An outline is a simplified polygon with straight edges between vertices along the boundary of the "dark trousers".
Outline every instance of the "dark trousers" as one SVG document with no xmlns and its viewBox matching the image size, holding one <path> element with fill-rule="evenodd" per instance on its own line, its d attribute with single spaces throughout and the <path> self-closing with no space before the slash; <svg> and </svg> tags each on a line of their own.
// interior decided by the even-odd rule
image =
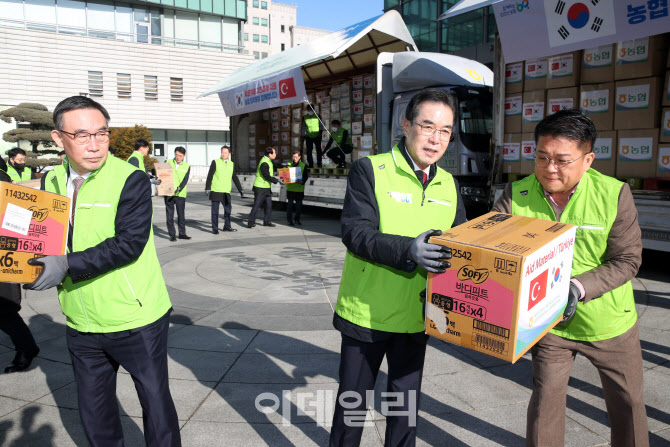
<svg viewBox="0 0 670 447">
<path fill-rule="evenodd" d="M 304 192 L 291 191 L 287 191 L 287 221 L 292 224 L 293 220 L 293 214 L 295 209 L 295 220 L 300 221 L 301 214 L 302 210 L 302 204 L 304 196 Z"/>
<path fill-rule="evenodd" d="M 354 148 L 352 147 L 345 146 L 341 148 L 337 147 L 333 148 L 328 151 L 326 155 L 336 164 L 339 166 L 345 165 L 346 161 L 346 154 L 350 154 Z"/>
<path fill-rule="evenodd" d="M 643 367 L 637 322 L 633 327 L 623 334 L 607 340 L 591 342 L 574 341 L 551 334 L 546 334 L 532 349 L 533 390 L 527 411 L 527 446 L 564 447 L 565 428 L 566 394 L 571 368 L 577 353 L 584 355 L 598 370 L 601 380 L 611 431 L 611 445 L 615 447 L 633 446 L 644 447 L 649 445 L 647 417 L 643 397 Z"/>
<path fill-rule="evenodd" d="M 31 332 L 19 313 L 21 308 L 20 304 L 21 300 L 21 289 L 19 284 L 2 283 L 0 286 L 0 330 L 8 335 L 15 347 L 16 351 L 32 354 L 38 351 L 38 347 Z"/>
<path fill-rule="evenodd" d="M 137 391 L 143 414 L 144 435 L 147 447 L 180 446 L 181 442 L 178 418 L 169 387 L 167 361 L 167 342 L 169 319 L 169 313 L 157 321 L 140 329 L 111 333 L 81 333 L 68 327 L 66 337 L 76 380 L 80 417 L 91 447 L 119 447 L 124 445 L 122 427 L 116 395 L 117 369 L 121 366 L 131 375 Z"/>
<path fill-rule="evenodd" d="M 422 334 L 394 334 L 387 340 L 379 342 L 369 343 L 359 341 L 343 334 L 342 339 L 339 374 L 340 383 L 330 436 L 330 447 L 358 446 L 360 444 L 367 405 L 366 397 L 368 390 L 373 390 L 380 366 L 385 355 L 388 363 L 388 384 L 387 391 L 392 393 L 402 393 L 402 400 L 395 394 L 387 396 L 389 411 L 386 415 L 386 425 L 385 446 L 414 446 L 416 439 L 416 422 L 427 338 Z M 341 405 L 341 396 L 346 392 L 349 397 L 344 399 L 347 409 Z M 352 394 L 361 398 L 352 398 Z"/>
<path fill-rule="evenodd" d="M 219 214 L 219 203 L 223 204 L 224 214 L 224 229 L 231 229 L 230 218 L 232 209 L 231 204 L 230 195 L 226 195 L 223 202 L 213 201 L 211 203 L 211 214 L 212 230 L 218 230 Z"/>
<path fill-rule="evenodd" d="M 248 224 L 255 224 L 256 215 L 262 205 L 264 208 L 264 225 L 271 223 L 272 203 L 272 194 L 269 188 L 268 189 L 264 188 L 260 190 L 254 188 L 254 203 L 250 214 Z"/>
<path fill-rule="evenodd" d="M 170 237 L 175 237 L 174 218 L 174 209 L 176 204 L 178 222 L 179 236 L 186 235 L 185 224 L 185 197 L 170 196 L 172 197 L 165 197 L 167 227 Z"/>
<path fill-rule="evenodd" d="M 310 168 L 314 167 L 313 166 L 313 159 L 312 152 L 314 147 L 316 147 L 317 162 L 317 166 L 320 167 L 322 166 L 322 150 L 321 145 L 322 139 L 320 135 L 314 138 L 306 137 L 305 136 L 306 146 L 307 163 Z"/>
</svg>

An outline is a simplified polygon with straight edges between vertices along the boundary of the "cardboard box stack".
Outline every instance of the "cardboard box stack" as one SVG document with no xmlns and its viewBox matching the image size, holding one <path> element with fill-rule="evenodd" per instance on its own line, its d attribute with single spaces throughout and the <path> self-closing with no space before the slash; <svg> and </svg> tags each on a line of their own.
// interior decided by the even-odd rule
<svg viewBox="0 0 670 447">
<path fill-rule="evenodd" d="M 570 87 L 579 85 L 581 70 L 581 50 L 569 53 L 561 54 L 548 58 L 548 62 L 547 89 Z"/>
<path fill-rule="evenodd" d="M 560 88 L 547 90 L 547 98 L 546 117 L 560 110 L 578 108 L 578 97 L 579 91 L 578 87 L 568 87 L 566 88 Z"/>
<path fill-rule="evenodd" d="M 525 92 L 523 94 L 522 116 L 521 123 L 521 131 L 525 133 L 528 132 L 534 132 L 536 126 L 544 117 L 546 98 L 546 90 L 537 90 L 539 91 Z"/>
<path fill-rule="evenodd" d="M 591 166 L 594 169 L 605 175 L 612 176 L 612 177 L 616 175 L 616 159 L 615 150 L 617 143 L 617 131 L 608 130 L 610 131 L 599 131 L 597 139 L 592 151 L 595 153 L 595 158 Z"/>
<path fill-rule="evenodd" d="M 614 117 L 614 82 L 598 84 L 582 84 L 580 88 L 580 103 L 579 108 L 592 120 L 598 131 L 605 131 L 613 129 Z"/>
<path fill-rule="evenodd" d="M 515 134 L 506 134 L 503 146 L 503 172 L 507 174 L 520 174 L 520 154 L 521 136 L 520 132 Z"/>
<path fill-rule="evenodd" d="M 535 159 L 536 145 L 533 133 L 521 133 L 520 153 L 519 173 L 523 175 L 529 175 L 534 173 L 535 169 Z"/>
<path fill-rule="evenodd" d="M 524 76 L 524 66 L 523 62 L 518 62 L 506 65 L 505 84 L 505 90 L 506 94 L 516 93 L 520 93 L 524 91 L 523 84 Z"/>
<path fill-rule="evenodd" d="M 546 89 L 547 82 L 548 62 L 547 57 L 525 61 L 524 82 L 524 91 L 533 91 Z"/>
</svg>

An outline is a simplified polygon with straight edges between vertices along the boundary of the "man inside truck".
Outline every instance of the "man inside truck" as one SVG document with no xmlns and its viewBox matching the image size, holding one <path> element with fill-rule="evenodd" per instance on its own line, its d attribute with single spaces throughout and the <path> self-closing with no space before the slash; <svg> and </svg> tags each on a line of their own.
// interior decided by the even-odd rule
<svg viewBox="0 0 670 447">
<path fill-rule="evenodd" d="M 611 446 L 649 446 L 647 420 L 643 396 L 643 369 L 636 310 L 631 280 L 637 274 L 642 258 L 641 233 L 632 194 L 628 185 L 589 168 L 595 157 L 592 149 L 597 137 L 596 128 L 590 119 L 579 110 L 567 109 L 546 117 L 535 128 L 536 153 L 534 175 L 508 185 L 492 210 L 578 225 L 572 268 L 572 275 L 567 304 L 562 321 L 532 348 L 533 390 L 527 412 L 527 446 L 564 446 L 566 394 L 571 368 L 578 353 L 586 357 L 597 368 L 600 375 L 611 431 Z"/>
<path fill-rule="evenodd" d="M 317 163 L 317 167 L 322 168 L 322 149 L 321 145 L 322 139 L 322 133 L 324 128 L 318 115 L 312 110 L 308 110 L 302 118 L 302 128 L 301 132 L 302 140 L 305 141 L 306 149 L 307 163 L 310 169 L 314 167 L 312 151 L 316 147 Z"/>
<path fill-rule="evenodd" d="M 346 168 L 346 155 L 351 153 L 353 150 L 353 146 L 351 138 L 347 129 L 342 128 L 340 120 L 333 120 L 331 123 L 331 135 L 325 149 L 326 155 L 336 164 L 338 168 Z M 335 141 L 335 146 L 333 149 L 329 150 L 333 143 Z"/>
<path fill-rule="evenodd" d="M 447 247 L 427 242 L 430 237 L 466 221 L 465 211 L 456 180 L 436 164 L 444 154 L 451 140 L 457 105 L 456 98 L 445 90 L 429 88 L 420 91 L 409 102 L 403 123 L 404 136 L 391 151 L 357 160 L 350 169 L 342 215 L 342 240 L 347 249 L 333 325 L 342 335 L 338 395 L 330 437 L 330 446 L 356 446 L 360 443 L 369 395 L 374 387 L 382 360 L 386 355 L 388 366 L 387 411 L 385 445 L 390 446 L 414 446 L 416 438 L 416 423 L 427 337 L 424 332 L 423 301 L 420 294 L 426 287 L 427 272 L 443 272 L 450 267 L 451 250 Z"/>
</svg>

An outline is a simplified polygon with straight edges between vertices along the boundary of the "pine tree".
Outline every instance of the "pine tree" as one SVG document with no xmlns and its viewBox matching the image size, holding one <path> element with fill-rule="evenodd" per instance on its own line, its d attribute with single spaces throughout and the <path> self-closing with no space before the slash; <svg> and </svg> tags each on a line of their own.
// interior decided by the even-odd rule
<svg viewBox="0 0 670 447">
<path fill-rule="evenodd" d="M 0 112 L 0 119 L 8 123 L 12 123 L 12 118 L 15 122 L 25 126 L 14 129 L 8 131 L 3 134 L 3 139 L 8 142 L 17 143 L 22 140 L 29 141 L 32 147 L 32 152 L 39 154 L 57 154 L 60 150 L 56 147 L 53 149 L 49 149 L 56 145 L 51 137 L 51 132 L 54 128 L 52 113 L 48 111 L 47 107 L 36 103 L 23 103 Z M 40 145 L 46 149 L 38 149 Z"/>
</svg>

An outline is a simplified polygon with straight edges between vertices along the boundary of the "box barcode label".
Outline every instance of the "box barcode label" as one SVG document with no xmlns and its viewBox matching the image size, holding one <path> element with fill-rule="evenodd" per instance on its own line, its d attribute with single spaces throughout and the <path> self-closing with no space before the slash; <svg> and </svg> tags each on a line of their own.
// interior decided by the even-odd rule
<svg viewBox="0 0 670 447">
<path fill-rule="evenodd" d="M 545 230 L 545 232 L 556 232 L 560 231 L 564 226 L 565 228 L 565 224 L 558 223 Z"/>
<path fill-rule="evenodd" d="M 31 210 L 20 207 L 8 202 L 5 212 L 4 218 L 2 222 L 1 228 L 24 235 L 24 236 L 28 234 L 29 228 L 33 213 Z"/>
<path fill-rule="evenodd" d="M 476 329 L 509 339 L 510 333 L 509 329 L 498 326 L 478 320 L 473 320 L 473 328 Z"/>
<path fill-rule="evenodd" d="M 475 346 L 500 354 L 507 355 L 509 350 L 509 343 L 504 341 L 488 337 L 478 334 L 473 334 L 473 339 L 472 341 Z"/>
</svg>

